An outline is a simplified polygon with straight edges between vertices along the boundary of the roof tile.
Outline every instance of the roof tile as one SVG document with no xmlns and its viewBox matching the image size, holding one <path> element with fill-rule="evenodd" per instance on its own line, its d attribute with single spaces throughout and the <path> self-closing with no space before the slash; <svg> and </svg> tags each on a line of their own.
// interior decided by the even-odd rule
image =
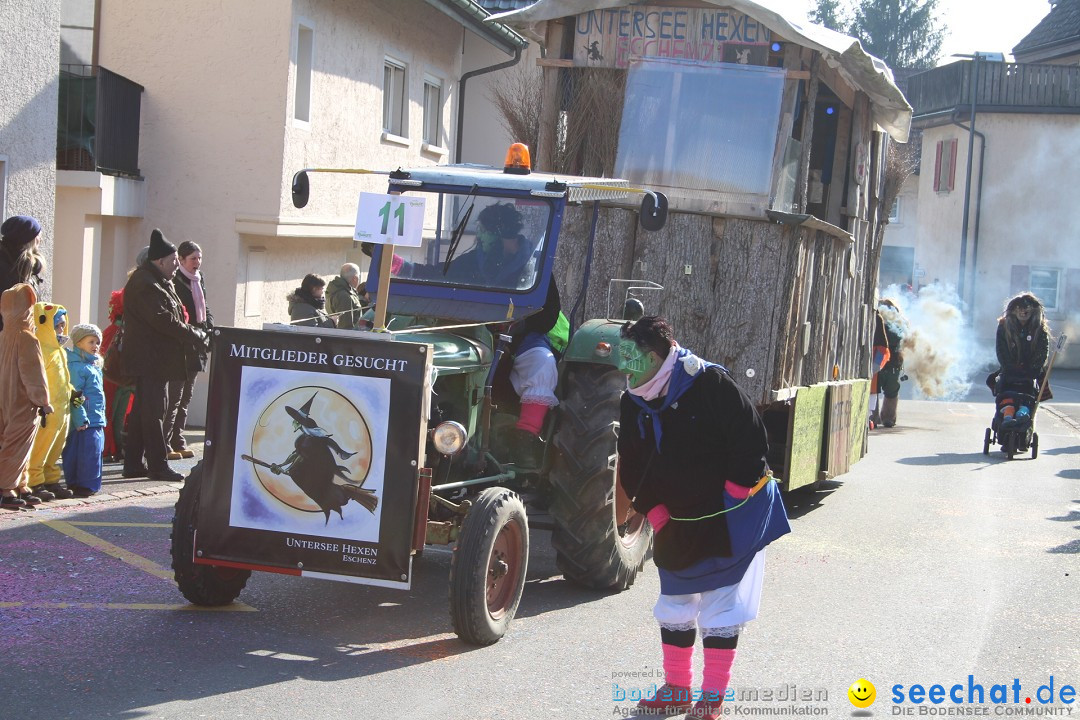
<svg viewBox="0 0 1080 720">
<path fill-rule="evenodd" d="M 1047 45 L 1072 39 L 1080 39 L 1080 0 L 1060 0 L 1033 30 L 1018 43 L 1013 49 L 1013 53 L 1028 51 Z"/>
</svg>

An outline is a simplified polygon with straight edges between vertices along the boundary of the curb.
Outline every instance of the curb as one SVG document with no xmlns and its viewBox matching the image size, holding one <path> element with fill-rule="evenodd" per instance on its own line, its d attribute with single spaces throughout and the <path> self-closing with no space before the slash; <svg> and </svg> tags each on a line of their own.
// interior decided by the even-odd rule
<svg viewBox="0 0 1080 720">
<path fill-rule="evenodd" d="M 74 509 L 83 506 L 92 506 L 107 502 L 146 496 L 154 496 L 178 492 L 184 485 L 180 482 L 140 489 L 122 490 L 111 492 L 100 492 L 88 498 L 73 498 L 44 502 L 34 507 L 14 510 L 4 509 L 0 510 L 0 521 L 6 518 L 28 518 L 40 510 L 67 509 Z"/>
<path fill-rule="evenodd" d="M 1051 406 L 1047 405 L 1048 406 L 1040 406 L 1039 410 L 1045 410 L 1076 432 L 1080 433 L 1080 422 L 1078 422 L 1069 416 L 1055 409 Z"/>
</svg>

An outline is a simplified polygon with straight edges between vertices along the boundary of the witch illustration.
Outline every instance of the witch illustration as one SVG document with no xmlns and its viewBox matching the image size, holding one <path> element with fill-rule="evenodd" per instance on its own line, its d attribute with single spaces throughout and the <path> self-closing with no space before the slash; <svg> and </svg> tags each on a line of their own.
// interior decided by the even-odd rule
<svg viewBox="0 0 1080 720">
<path fill-rule="evenodd" d="M 299 489 L 318 505 L 328 522 L 332 511 L 336 511 L 343 520 L 342 508 L 352 499 L 373 513 L 379 500 L 373 491 L 365 489 L 350 478 L 346 467 L 338 464 L 335 455 L 344 461 L 357 453 L 344 450 L 332 436 L 320 427 L 310 414 L 312 405 L 318 393 L 316 392 L 300 409 L 284 406 L 293 421 L 293 429 L 300 433 L 296 438 L 293 452 L 281 463 L 267 463 L 246 455 L 242 456 L 245 460 L 270 469 L 274 474 L 287 474 Z M 338 477 L 345 482 L 335 482 Z"/>
</svg>

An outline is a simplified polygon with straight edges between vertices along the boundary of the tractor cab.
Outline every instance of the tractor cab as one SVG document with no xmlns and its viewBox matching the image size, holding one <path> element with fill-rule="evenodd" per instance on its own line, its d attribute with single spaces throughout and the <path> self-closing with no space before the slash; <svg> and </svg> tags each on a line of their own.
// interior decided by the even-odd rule
<svg viewBox="0 0 1080 720">
<path fill-rule="evenodd" d="M 596 200 L 620 201 L 628 197 L 627 181 L 577 177 L 571 178 L 539 173 L 513 174 L 494 168 L 466 164 L 396 171 L 389 178 L 389 193 L 422 194 L 426 197 L 425 244 L 421 261 L 393 258 L 386 310 L 392 315 L 429 318 L 458 323 L 486 323 L 518 320 L 540 310 L 547 297 L 563 214 L 568 202 Z M 389 246 L 376 246 L 367 287 L 377 303 L 381 289 L 382 256 Z"/>
</svg>

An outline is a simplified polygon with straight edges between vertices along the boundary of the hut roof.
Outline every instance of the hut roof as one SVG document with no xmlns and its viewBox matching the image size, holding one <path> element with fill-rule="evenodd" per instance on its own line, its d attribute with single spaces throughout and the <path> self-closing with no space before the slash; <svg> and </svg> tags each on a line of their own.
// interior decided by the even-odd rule
<svg viewBox="0 0 1080 720">
<path fill-rule="evenodd" d="M 896 84 L 891 70 L 883 61 L 866 52 L 857 39 L 812 23 L 803 18 L 793 18 L 770 6 L 767 0 L 703 0 L 713 5 L 731 8 L 752 18 L 788 40 L 816 51 L 854 87 L 866 93 L 871 100 L 875 122 L 899 142 L 907 142 L 911 122 L 912 109 Z M 530 6 L 493 15 L 490 20 L 527 31 L 537 22 L 578 15 L 586 12 L 632 5 L 636 0 L 539 0 Z"/>
</svg>

